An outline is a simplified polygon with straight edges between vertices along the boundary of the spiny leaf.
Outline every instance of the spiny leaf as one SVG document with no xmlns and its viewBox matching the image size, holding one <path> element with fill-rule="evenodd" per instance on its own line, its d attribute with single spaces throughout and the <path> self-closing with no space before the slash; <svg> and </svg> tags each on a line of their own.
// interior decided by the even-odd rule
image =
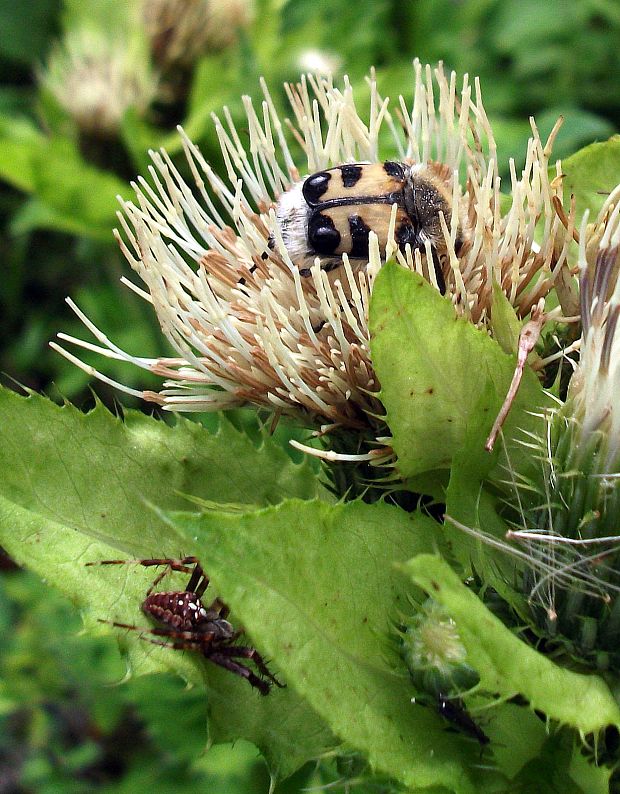
<svg viewBox="0 0 620 794">
<path fill-rule="evenodd" d="M 261 697 L 241 679 L 200 659 L 197 654 L 183 653 L 149 644 L 138 632 L 127 632 L 99 623 L 101 619 L 118 621 L 143 627 L 147 632 L 150 624 L 139 608 L 154 577 L 154 572 L 135 565 L 86 567 L 85 563 L 118 557 L 118 548 L 97 541 L 80 532 L 34 514 L 0 498 L 0 544 L 19 562 L 29 567 L 68 596 L 82 611 L 86 628 L 91 632 L 115 634 L 126 653 L 128 673 L 141 674 L 175 672 L 193 684 L 206 685 L 209 714 L 208 735 L 210 742 L 225 742 L 244 737 L 260 748 L 271 768 L 274 779 L 288 776 L 307 761 L 334 747 L 335 741 L 330 731 L 310 707 L 292 689 L 278 690 L 268 697 Z M 188 541 L 170 530 L 162 545 L 177 548 Z M 166 587 L 184 589 L 188 576 L 177 575 L 176 579 L 166 578 Z"/>
<path fill-rule="evenodd" d="M 17 188 L 24 191 L 33 192 L 35 183 L 35 177 L 33 171 L 34 154 L 45 146 L 45 138 L 31 123 L 21 118 L 16 118 L 5 115 L 0 115 L 0 178 Z"/>
<path fill-rule="evenodd" d="M 393 623 L 407 607 L 408 585 L 393 565 L 419 550 L 433 548 L 438 527 L 432 520 L 379 503 L 370 505 L 359 502 L 335 505 L 318 502 L 292 501 L 244 516 L 208 513 L 200 516 L 178 514 L 171 516 L 176 530 L 195 538 L 210 578 L 258 644 L 274 660 L 287 684 L 299 692 L 347 745 L 366 754 L 373 768 L 415 790 L 440 785 L 457 792 L 478 791 L 473 782 L 479 747 L 460 736 L 448 733 L 441 718 L 432 710 L 410 702 L 413 694 L 406 669 L 397 651 Z"/>
<path fill-rule="evenodd" d="M 211 741 L 229 741 L 242 736 L 257 745 L 270 763 L 275 778 L 283 777 L 334 746 L 334 737 L 319 717 L 291 688 L 263 699 L 247 683 L 191 654 L 153 646 L 140 639 L 137 632 L 127 634 L 96 622 L 101 618 L 149 628 L 140 606 L 155 573 L 137 565 L 85 567 L 86 562 L 129 557 L 175 557 L 198 552 L 192 537 L 174 531 L 145 501 L 171 509 L 187 505 L 183 491 L 205 499 L 264 504 L 279 500 L 286 494 L 315 494 L 317 487 L 310 466 L 293 464 L 281 448 L 267 439 L 259 449 L 223 419 L 215 436 L 193 423 L 181 420 L 173 427 L 132 411 L 123 423 L 100 405 L 86 416 L 70 406 L 59 407 L 36 395 L 26 398 L 0 389 L 0 461 L 3 473 L 0 483 L 0 543 L 16 561 L 28 567 L 66 594 L 83 612 L 85 624 L 90 630 L 115 634 L 127 649 L 129 669 L 135 673 L 174 671 L 194 683 L 207 682 Z M 175 588 L 184 589 L 187 578 L 177 574 Z"/>
<path fill-rule="evenodd" d="M 458 627 L 459 635 L 467 651 L 467 661 L 479 673 L 481 689 L 509 698 L 517 694 L 523 695 L 533 709 L 540 710 L 551 719 L 573 727 L 585 734 L 601 731 L 611 724 L 620 728 L 620 710 L 605 682 L 597 676 L 580 674 L 562 668 L 520 640 L 491 613 L 471 590 L 466 587 L 446 562 L 436 556 L 422 554 L 408 562 L 405 568 L 414 582 L 427 591 L 436 600 L 444 606 Z"/>
<path fill-rule="evenodd" d="M 173 427 L 134 411 L 128 411 L 122 421 L 100 405 L 85 415 L 69 404 L 61 407 L 34 393 L 28 399 L 6 389 L 0 389 L 0 495 L 37 514 L 108 542 L 134 556 L 179 555 L 180 547 L 164 543 L 168 533 L 163 521 L 146 506 L 148 502 L 167 510 L 188 508 L 184 494 L 216 502 L 267 505 L 288 497 L 313 498 L 321 490 L 310 463 L 295 464 L 267 435 L 258 449 L 223 417 L 217 433 L 211 434 L 198 424 L 179 418 Z"/>
</svg>

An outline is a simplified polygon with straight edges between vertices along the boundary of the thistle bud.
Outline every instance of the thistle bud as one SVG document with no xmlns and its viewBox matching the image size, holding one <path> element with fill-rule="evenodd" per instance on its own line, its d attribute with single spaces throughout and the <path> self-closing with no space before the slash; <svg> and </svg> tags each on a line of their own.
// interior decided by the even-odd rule
<svg viewBox="0 0 620 794">
<path fill-rule="evenodd" d="M 467 664 L 466 650 L 460 639 L 456 625 L 446 612 L 444 608 L 429 598 L 412 616 L 402 623 L 400 630 L 402 645 L 401 652 L 411 676 L 413 684 L 422 700 L 426 697 L 434 700 L 441 697 L 457 696 L 477 685 L 478 677 L 476 671 Z"/>
<path fill-rule="evenodd" d="M 40 78 L 43 86 L 49 90 L 65 111 L 69 114 L 83 134 L 95 138 L 109 138 L 117 135 L 123 115 L 131 107 L 140 114 L 144 113 L 156 93 L 157 82 L 144 59 L 128 45 L 126 41 L 112 39 L 92 30 L 83 29 L 70 32 L 52 51 L 46 70 L 42 71 Z"/>
<path fill-rule="evenodd" d="M 144 0 L 142 7 L 142 15 L 146 32 L 151 44 L 151 51 L 158 66 L 165 72 L 173 68 L 186 68 L 191 66 L 203 55 L 208 52 L 217 52 L 233 44 L 237 39 L 240 29 L 247 27 L 253 17 L 253 5 L 251 0 L 168 0 Z"/>
</svg>

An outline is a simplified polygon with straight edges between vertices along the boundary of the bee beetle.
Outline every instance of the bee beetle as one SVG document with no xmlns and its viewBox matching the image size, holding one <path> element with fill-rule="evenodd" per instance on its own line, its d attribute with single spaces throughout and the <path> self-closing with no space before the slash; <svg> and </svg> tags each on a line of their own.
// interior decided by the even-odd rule
<svg viewBox="0 0 620 794">
<path fill-rule="evenodd" d="M 322 269 L 329 271 L 341 265 L 344 253 L 353 259 L 369 259 L 369 234 L 371 230 L 377 235 L 380 248 L 385 249 L 393 204 L 397 205 L 395 233 L 395 241 L 403 252 L 408 244 L 412 251 L 419 249 L 424 255 L 426 241 L 430 242 L 439 288 L 443 292 L 445 288 L 440 259 L 447 251 L 438 213 L 442 212 L 449 229 L 452 213 L 452 195 L 446 175 L 447 168 L 438 164 L 421 164 L 409 165 L 401 162 L 387 161 L 383 163 L 356 163 L 343 165 L 315 173 L 298 183 L 280 197 L 276 209 L 276 217 L 286 249 L 294 262 L 311 264 L 319 256 Z M 455 240 L 457 253 L 462 243 L 462 232 L 459 224 Z M 309 267 L 301 267 L 300 272 L 305 276 L 310 274 Z"/>
</svg>

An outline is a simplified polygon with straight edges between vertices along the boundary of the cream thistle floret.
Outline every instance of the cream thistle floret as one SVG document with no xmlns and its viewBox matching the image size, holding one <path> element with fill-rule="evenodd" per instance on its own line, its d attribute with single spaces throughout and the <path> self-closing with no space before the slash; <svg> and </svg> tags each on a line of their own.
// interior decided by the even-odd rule
<svg viewBox="0 0 620 794">
<path fill-rule="evenodd" d="M 374 277 L 388 257 L 436 282 L 419 251 L 400 251 L 391 232 L 384 251 L 371 231 L 368 262 L 342 257 L 342 266 L 327 275 L 316 262 L 306 278 L 285 249 L 274 212 L 277 199 L 306 175 L 343 163 L 395 159 L 410 163 L 439 163 L 453 198 L 452 219 L 441 217 L 447 251 L 443 267 L 447 295 L 459 312 L 489 331 L 492 284 L 498 283 L 521 319 L 526 317 L 566 271 L 573 230 L 553 207 L 561 203 L 561 171 L 551 182 L 548 176 L 550 142 L 544 145 L 533 122 L 524 169 L 519 175 L 511 161 L 508 205 L 502 206 L 495 142 L 481 99 L 479 82 L 464 77 L 458 89 L 456 74 L 414 62 L 412 107 L 400 96 L 393 106 L 379 94 L 373 73 L 368 80 L 370 110 L 367 119 L 359 114 L 348 79 L 338 88 L 330 76 L 310 76 L 286 88 L 293 118 L 281 120 L 265 82 L 260 104 L 243 97 L 249 141 L 245 145 L 227 108 L 214 120 L 225 163 L 225 174 L 217 174 L 181 129 L 185 153 L 196 185 L 189 187 L 166 152 L 151 152 L 150 183 L 141 177 L 135 185 L 136 200 L 123 202 L 119 240 L 123 252 L 147 288 L 131 287 L 154 307 L 163 331 L 177 354 L 172 358 L 146 359 L 122 351 L 70 303 L 100 344 L 96 345 L 61 334 L 61 339 L 152 371 L 166 380 L 158 393 L 125 388 L 62 349 L 64 355 L 97 378 L 174 411 L 220 410 L 251 403 L 297 417 L 308 424 L 377 429 L 381 408 L 375 396 L 379 388 L 369 353 L 368 308 Z M 464 243 L 454 250 L 458 220 L 463 228 Z"/>
</svg>

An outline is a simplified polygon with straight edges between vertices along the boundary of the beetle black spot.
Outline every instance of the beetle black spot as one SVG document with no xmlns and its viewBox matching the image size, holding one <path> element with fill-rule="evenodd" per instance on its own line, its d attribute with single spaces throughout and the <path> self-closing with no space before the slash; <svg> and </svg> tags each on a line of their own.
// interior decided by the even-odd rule
<svg viewBox="0 0 620 794">
<path fill-rule="evenodd" d="M 362 167 L 359 165 L 345 165 L 341 167 L 342 180 L 344 188 L 351 188 L 355 186 L 362 176 Z"/>
<path fill-rule="evenodd" d="M 404 251 L 406 245 L 408 244 L 411 246 L 412 250 L 419 247 L 418 236 L 416 229 L 411 223 L 404 222 L 396 229 L 395 237 L 400 249 Z"/>
<path fill-rule="evenodd" d="M 383 165 L 385 171 L 387 175 L 400 179 L 404 179 L 405 175 L 405 170 L 402 164 L 394 161 L 385 161 Z"/>
<path fill-rule="evenodd" d="M 318 254 L 333 254 L 338 247 L 341 241 L 341 235 L 335 227 L 333 220 L 328 216 L 315 212 L 310 219 L 308 226 L 308 242 L 311 248 Z"/>
<path fill-rule="evenodd" d="M 302 194 L 309 206 L 314 206 L 320 203 L 320 199 L 327 190 L 331 178 L 331 174 L 324 172 L 319 172 L 308 177 L 305 181 L 302 188 Z"/>
<path fill-rule="evenodd" d="M 349 225 L 352 241 L 350 256 L 354 258 L 364 258 L 368 256 L 369 244 L 369 236 L 370 228 L 367 226 L 359 215 L 349 216 Z"/>
</svg>

